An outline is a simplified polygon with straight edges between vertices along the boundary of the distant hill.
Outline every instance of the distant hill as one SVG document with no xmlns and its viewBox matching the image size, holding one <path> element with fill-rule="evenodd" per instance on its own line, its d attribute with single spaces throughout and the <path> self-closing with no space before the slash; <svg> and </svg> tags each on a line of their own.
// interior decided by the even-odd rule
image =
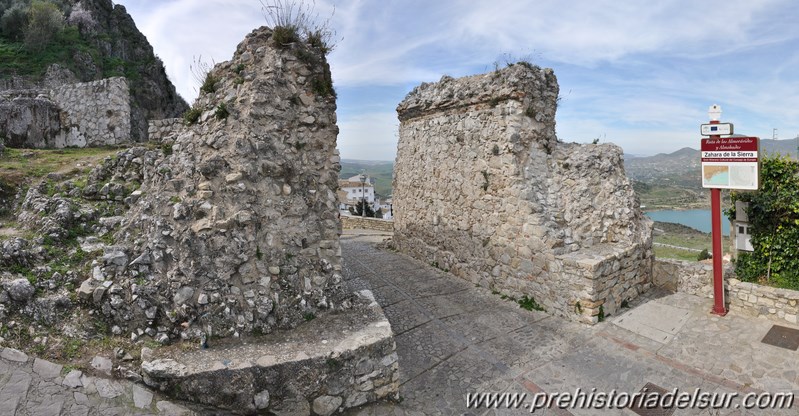
<svg viewBox="0 0 799 416">
<path fill-rule="evenodd" d="M 386 198 L 392 194 L 393 161 L 373 161 L 346 159 L 342 159 L 341 163 L 342 167 L 339 178 L 344 179 L 357 175 L 363 172 L 367 175 L 375 179 L 375 192 L 381 197 Z"/>
<path fill-rule="evenodd" d="M 662 185 L 673 185 L 693 189 L 701 189 L 700 172 L 700 151 L 689 147 L 685 147 L 672 153 L 663 153 L 646 157 L 638 157 L 625 155 L 625 167 L 628 177 L 634 180 L 650 184 L 655 183 Z M 778 153 L 795 158 L 797 157 L 797 139 L 782 140 L 764 139 L 760 141 L 761 147 L 766 154 L 774 154 Z"/>
</svg>

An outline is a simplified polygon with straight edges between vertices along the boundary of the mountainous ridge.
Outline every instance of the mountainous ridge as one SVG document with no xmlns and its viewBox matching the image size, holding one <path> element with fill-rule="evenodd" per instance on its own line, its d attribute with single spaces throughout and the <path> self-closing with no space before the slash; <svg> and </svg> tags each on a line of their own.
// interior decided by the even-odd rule
<svg viewBox="0 0 799 416">
<path fill-rule="evenodd" d="M 32 3 L 26 0 L 0 0 L 0 90 L 47 89 L 77 82 L 86 82 L 124 75 L 130 85 L 131 123 L 131 138 L 136 141 L 146 140 L 148 120 L 178 117 L 188 109 L 188 104 L 178 95 L 174 86 L 168 79 L 164 66 L 123 5 L 115 4 L 110 0 L 63 0 L 49 3 L 52 13 L 61 13 L 65 23 L 61 29 L 55 29 L 52 38 L 38 49 L 31 48 L 9 29 L 7 16 L 18 9 L 22 10 L 22 25 L 26 24 L 24 11 Z"/>
</svg>

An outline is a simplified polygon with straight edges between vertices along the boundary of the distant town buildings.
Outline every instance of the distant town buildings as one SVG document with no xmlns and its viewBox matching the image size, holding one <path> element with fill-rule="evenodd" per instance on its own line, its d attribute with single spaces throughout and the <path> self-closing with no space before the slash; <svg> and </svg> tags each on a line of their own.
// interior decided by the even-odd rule
<svg viewBox="0 0 799 416">
<path fill-rule="evenodd" d="M 392 200 L 389 198 L 383 201 L 376 196 L 374 186 L 375 180 L 367 175 L 362 183 L 360 174 L 349 178 L 339 180 L 339 190 L 337 194 L 340 206 L 339 207 L 343 215 L 349 215 L 349 208 L 354 207 L 364 199 L 374 211 L 380 209 L 384 219 L 390 219 L 392 210 L 391 206 Z"/>
<path fill-rule="evenodd" d="M 364 199 L 370 206 L 375 204 L 375 200 L 374 183 L 373 179 L 367 176 L 364 182 L 361 182 L 360 175 L 356 175 L 350 178 L 339 180 L 339 194 L 340 209 L 346 210 L 350 207 L 353 207 Z"/>
</svg>

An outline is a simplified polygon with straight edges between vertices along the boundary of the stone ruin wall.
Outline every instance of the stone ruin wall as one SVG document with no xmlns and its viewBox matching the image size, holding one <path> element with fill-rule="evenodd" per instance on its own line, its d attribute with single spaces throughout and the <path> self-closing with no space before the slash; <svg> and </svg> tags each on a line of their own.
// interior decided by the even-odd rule
<svg viewBox="0 0 799 416">
<path fill-rule="evenodd" d="M 298 52 L 270 46 L 271 31 L 263 28 L 248 35 L 231 60 L 217 65 L 211 72 L 218 80 L 213 93 L 203 93 L 194 105 L 203 111 L 196 124 L 180 128 L 177 122 L 163 121 L 152 124 L 159 134 L 177 136 L 168 155 L 149 170 L 116 238 L 126 245 L 108 249 L 102 260 L 101 271 L 85 284 L 108 288 L 100 303 L 104 315 L 134 338 L 146 335 L 165 341 L 206 336 L 225 337 L 293 328 L 318 313 L 342 308 L 349 301 L 341 286 L 337 183 L 340 166 L 336 145 L 337 134 L 335 97 L 314 92 L 318 81 L 330 75 L 322 54 L 314 51 L 312 63 L 297 59 Z M 226 108 L 227 116 L 218 115 L 222 105 Z"/>
<path fill-rule="evenodd" d="M 57 103 L 62 110 L 62 128 L 66 130 L 63 137 L 56 139 L 55 148 L 74 146 L 78 147 L 112 145 L 130 141 L 131 119 L 130 96 L 128 82 L 124 77 L 115 77 L 84 83 L 70 84 L 54 89 L 51 93 L 52 100 Z"/>
<path fill-rule="evenodd" d="M 181 118 L 169 118 L 171 119 L 151 120 L 148 123 L 147 137 L 149 141 L 157 143 L 173 143 L 177 137 L 185 128 L 185 121 Z"/>
<path fill-rule="evenodd" d="M 91 82 L 66 84 L 49 89 L 8 90 L 0 92 L 0 136 L 4 137 L 9 147 L 55 148 L 114 145 L 130 141 L 131 119 L 130 93 L 127 80 L 121 76 Z"/>
<path fill-rule="evenodd" d="M 585 145 L 559 143 L 554 132 L 558 87 L 553 71 L 518 63 L 493 73 L 457 79 L 445 77 L 438 83 L 419 85 L 397 108 L 401 124 L 394 178 L 395 244 L 402 251 L 470 281 L 514 297 L 530 296 L 552 313 L 587 323 L 597 322 L 600 314 L 615 314 L 623 301 L 632 299 L 648 288 L 651 278 L 651 222 L 643 216 L 631 186 L 623 171 L 621 148 L 611 144 Z"/>
</svg>

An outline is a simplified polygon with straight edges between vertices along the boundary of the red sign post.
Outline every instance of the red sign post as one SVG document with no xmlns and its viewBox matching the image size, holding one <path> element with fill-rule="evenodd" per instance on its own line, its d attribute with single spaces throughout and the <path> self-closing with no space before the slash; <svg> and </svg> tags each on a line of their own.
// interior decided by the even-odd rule
<svg viewBox="0 0 799 416">
<path fill-rule="evenodd" d="M 714 304 L 711 312 L 716 315 L 725 316 L 727 313 L 723 281 L 722 260 L 723 253 L 721 242 L 722 227 L 721 226 L 721 209 L 720 188 L 711 188 L 711 225 L 712 247 L 713 270 Z M 720 140 L 720 135 L 711 135 L 709 140 Z M 711 120 L 712 125 L 720 122 L 717 120 Z M 703 167 L 703 183 L 704 181 L 704 165 Z"/>
<path fill-rule="evenodd" d="M 708 138 L 701 141 L 702 183 L 704 188 L 711 188 L 711 224 L 713 271 L 714 303 L 711 313 L 722 316 L 727 314 L 723 281 L 722 256 L 721 198 L 720 194 L 722 189 L 757 190 L 759 185 L 759 139 L 755 137 L 726 137 L 722 138 L 720 133 L 727 133 L 732 134 L 732 124 L 724 124 L 725 128 L 713 128 L 717 125 L 722 126 L 719 120 L 721 112 L 719 105 L 710 106 L 710 124 L 699 127 L 703 134 L 711 133 Z"/>
</svg>

